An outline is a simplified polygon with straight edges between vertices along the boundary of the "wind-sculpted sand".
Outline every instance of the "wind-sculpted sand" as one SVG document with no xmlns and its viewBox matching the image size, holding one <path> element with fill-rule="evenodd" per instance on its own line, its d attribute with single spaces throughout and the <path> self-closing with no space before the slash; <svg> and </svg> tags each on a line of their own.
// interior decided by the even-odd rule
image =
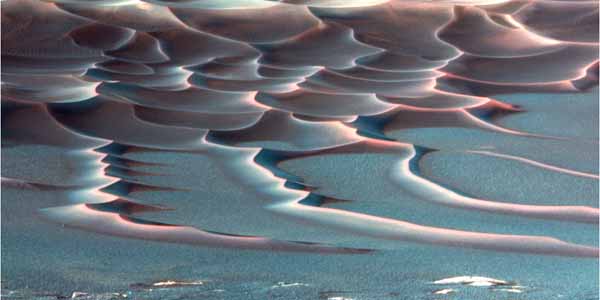
<svg viewBox="0 0 600 300">
<path fill-rule="evenodd" d="M 517 99 L 535 99 L 542 104 L 546 98 L 598 94 L 598 1 L 515 0 L 511 1 L 344 1 L 92 0 L 2 0 L 2 166 L 3 205 L 26 219 L 43 220 L 50 230 L 61 226 L 120 238 L 211 247 L 278 251 L 355 254 L 400 250 L 414 244 L 528 254 L 589 258 L 598 258 L 598 161 L 597 116 L 578 118 L 578 102 L 545 105 L 565 109 L 549 122 Z M 13 208 L 12 193 L 25 195 L 26 203 Z M 579 119 L 589 121 L 580 131 L 567 129 Z M 19 226 L 22 217 L 4 224 Z"/>
</svg>

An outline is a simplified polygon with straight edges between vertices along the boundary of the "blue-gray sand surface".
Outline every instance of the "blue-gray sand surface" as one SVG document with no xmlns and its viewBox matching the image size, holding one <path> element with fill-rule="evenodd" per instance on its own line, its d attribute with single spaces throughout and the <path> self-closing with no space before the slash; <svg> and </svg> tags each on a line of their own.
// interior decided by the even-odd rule
<svg viewBox="0 0 600 300">
<path fill-rule="evenodd" d="M 2 104 L 1 299 L 313 299 L 336 300 L 389 299 L 598 300 L 599 202 L 598 0 L 461 0 L 427 1 L 373 0 L 231 0 L 6 0 L 1 2 Z"/>
</svg>

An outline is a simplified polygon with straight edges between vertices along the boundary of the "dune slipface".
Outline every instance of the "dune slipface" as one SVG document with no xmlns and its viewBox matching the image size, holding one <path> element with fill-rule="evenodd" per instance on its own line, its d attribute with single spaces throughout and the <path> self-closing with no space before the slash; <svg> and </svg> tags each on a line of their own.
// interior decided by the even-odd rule
<svg viewBox="0 0 600 300">
<path fill-rule="evenodd" d="M 2 0 L 2 296 L 8 299 L 68 297 L 87 299 L 135 298 L 152 299 L 432 299 L 450 294 L 455 299 L 543 299 L 597 299 L 599 209 L 598 204 L 598 2 L 541 0 L 376 1 L 66 0 Z"/>
</svg>

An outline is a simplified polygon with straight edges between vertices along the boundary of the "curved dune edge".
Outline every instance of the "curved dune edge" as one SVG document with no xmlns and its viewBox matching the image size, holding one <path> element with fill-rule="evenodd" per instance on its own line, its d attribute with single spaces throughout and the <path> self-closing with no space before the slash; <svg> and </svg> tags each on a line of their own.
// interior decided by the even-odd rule
<svg viewBox="0 0 600 300">
<path fill-rule="evenodd" d="M 598 224 L 600 216 L 600 210 L 596 208 L 583 206 L 555 206 L 529 205 L 492 201 L 464 196 L 436 184 L 422 177 L 418 176 L 418 169 L 415 164 L 423 154 L 414 149 L 414 155 L 409 159 L 400 162 L 393 168 L 392 175 L 393 180 L 400 184 L 406 190 L 432 202 L 457 208 L 481 210 L 486 212 L 517 215 L 528 217 L 587 223 Z"/>
<path fill-rule="evenodd" d="M 293 202 L 271 206 L 270 208 L 283 214 L 320 225 L 325 225 L 353 233 L 385 239 L 419 243 L 486 250 L 551 255 L 579 257 L 597 258 L 599 249 L 594 247 L 572 244 L 557 239 L 546 237 L 481 233 L 423 226 L 397 220 L 384 218 L 335 209 L 309 206 Z"/>
<path fill-rule="evenodd" d="M 279 241 L 261 237 L 239 236 L 207 232 L 192 227 L 153 223 L 132 218 L 116 213 L 104 212 L 93 209 L 84 204 L 44 209 L 39 212 L 49 220 L 60 223 L 66 226 L 98 233 L 128 238 L 211 247 L 236 248 L 255 250 L 306 252 L 348 254 L 357 254 L 370 252 L 372 250 L 345 248 L 300 242 Z"/>
</svg>

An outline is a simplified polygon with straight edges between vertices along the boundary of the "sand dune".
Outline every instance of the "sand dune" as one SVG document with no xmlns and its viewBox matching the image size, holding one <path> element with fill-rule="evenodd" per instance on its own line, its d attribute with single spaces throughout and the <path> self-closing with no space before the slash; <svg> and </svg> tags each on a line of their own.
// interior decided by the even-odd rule
<svg viewBox="0 0 600 300">
<path fill-rule="evenodd" d="M 224 248 L 353 254 L 406 247 L 406 243 L 507 252 L 598 258 L 597 233 L 599 210 L 592 200 L 598 196 L 597 141 L 567 131 L 550 134 L 509 121 L 528 117 L 528 106 L 504 100 L 504 95 L 554 93 L 597 93 L 598 67 L 598 2 L 586 1 L 259 1 L 132 1 L 128 0 L 64 1 L 2 0 L 2 40 L 3 188 L 47 191 L 55 201 L 20 208 L 37 218 L 89 232 L 126 238 Z M 558 182 L 552 202 L 508 192 L 477 195 L 461 189 L 460 178 L 451 177 L 449 169 L 430 167 L 433 159 L 451 159 L 454 152 L 502 169 L 502 161 L 532 173 L 519 175 L 522 186 L 541 186 L 538 179 L 561 175 L 586 188 L 571 201 Z M 579 227 L 585 238 L 539 228 L 542 224 Z M 532 225 L 512 232 L 501 225 L 516 220 Z M 504 173 L 471 172 L 462 176 L 496 176 L 500 182 Z M 490 218 L 496 225 L 477 225 L 482 215 Z M 464 215 L 463 223 L 441 220 Z"/>
</svg>

